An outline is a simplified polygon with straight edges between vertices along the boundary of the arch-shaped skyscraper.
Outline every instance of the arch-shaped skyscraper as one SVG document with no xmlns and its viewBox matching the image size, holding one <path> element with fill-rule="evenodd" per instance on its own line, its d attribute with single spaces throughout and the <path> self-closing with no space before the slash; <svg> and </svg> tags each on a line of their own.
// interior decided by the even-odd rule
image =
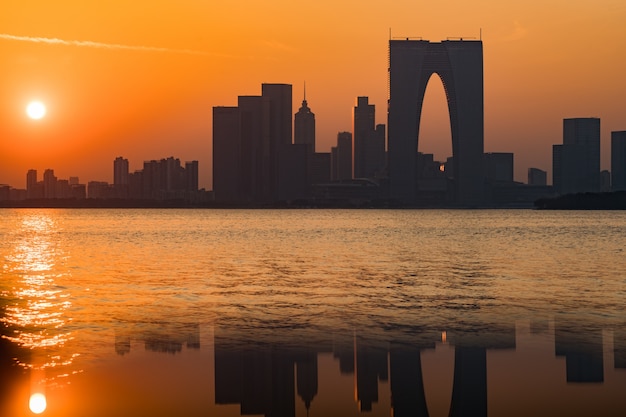
<svg viewBox="0 0 626 417">
<path fill-rule="evenodd" d="M 414 203 L 417 198 L 417 148 L 421 114 L 425 91 L 429 80 L 434 73 L 441 78 L 445 90 L 449 110 L 452 138 L 454 190 L 455 203 L 465 206 L 477 206 L 483 204 L 484 192 L 484 173 L 483 168 L 484 134 L 483 54 L 482 41 L 470 40 L 450 40 L 439 42 L 408 40 L 389 40 L 389 95 L 388 118 L 388 169 L 392 197 L 404 203 Z"/>
</svg>

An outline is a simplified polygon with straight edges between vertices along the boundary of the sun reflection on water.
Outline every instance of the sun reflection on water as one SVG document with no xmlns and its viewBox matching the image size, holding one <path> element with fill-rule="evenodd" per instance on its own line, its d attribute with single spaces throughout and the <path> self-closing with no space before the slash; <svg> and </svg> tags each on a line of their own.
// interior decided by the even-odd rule
<svg viewBox="0 0 626 417">
<path fill-rule="evenodd" d="M 73 337 L 67 326 L 71 322 L 70 311 L 72 304 L 69 294 L 60 281 L 65 280 L 70 274 L 66 265 L 67 256 L 64 252 L 58 238 L 59 226 L 55 220 L 54 213 L 29 212 L 24 214 L 17 225 L 18 230 L 11 245 L 11 250 L 4 258 L 3 274 L 8 280 L 3 286 L 2 296 L 6 301 L 4 316 L 0 317 L 0 321 L 5 328 L 2 337 L 31 352 L 28 358 L 14 358 L 18 364 L 30 370 L 31 377 L 38 380 L 32 382 L 41 387 L 64 374 L 59 368 L 72 364 L 77 355 L 67 352 L 66 345 Z M 42 413 L 45 409 L 45 397 L 35 397 L 36 391 L 31 399 Z M 56 373 L 44 372 L 51 368 L 58 368 Z"/>
</svg>

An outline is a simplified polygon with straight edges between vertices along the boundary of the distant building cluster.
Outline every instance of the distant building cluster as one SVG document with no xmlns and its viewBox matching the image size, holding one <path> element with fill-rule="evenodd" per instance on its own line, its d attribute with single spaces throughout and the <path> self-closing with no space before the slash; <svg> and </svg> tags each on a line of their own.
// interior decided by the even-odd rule
<svg viewBox="0 0 626 417">
<path fill-rule="evenodd" d="M 563 120 L 563 144 L 553 145 L 553 186 L 555 194 L 560 195 L 591 192 L 626 191 L 626 131 L 617 131 L 611 132 L 611 171 L 600 171 L 600 118 L 570 118 Z"/>
<path fill-rule="evenodd" d="M 239 96 L 237 107 L 213 107 L 213 170 L 215 201 L 239 204 L 272 204 L 297 200 L 326 199 L 337 194 L 353 197 L 363 192 L 365 197 L 372 198 L 367 192 L 372 188 L 378 189 L 379 184 L 374 182 L 362 182 L 364 178 L 375 179 L 383 177 L 386 165 L 385 140 L 385 125 L 375 125 L 375 107 L 368 102 L 368 97 L 359 97 L 353 114 L 354 130 L 354 147 L 352 132 L 340 132 L 337 136 L 337 145 L 332 148 L 330 153 L 316 153 L 315 116 L 309 107 L 305 96 L 298 113 L 292 114 L 292 86 L 288 84 L 261 84 L 261 96 Z M 292 137 L 292 122 L 295 129 Z M 356 194 L 349 191 L 356 189 Z"/>
<path fill-rule="evenodd" d="M 206 191 L 198 189 L 198 161 L 187 162 L 182 166 L 180 160 L 172 157 L 166 159 L 145 161 L 143 169 L 130 173 L 128 160 L 119 156 L 113 161 L 114 184 L 102 181 L 89 181 L 86 185 L 79 183 L 78 177 L 71 177 L 67 180 L 57 178 L 52 169 L 45 169 L 43 179 L 39 181 L 37 170 L 31 169 L 26 174 L 26 190 L 14 189 L 8 186 L 0 186 L 0 200 L 47 200 L 51 199 L 64 200 L 100 199 L 143 200 L 163 201 L 168 200 L 180 200 L 189 202 L 198 201 L 205 201 L 209 199 L 209 195 Z"/>
</svg>

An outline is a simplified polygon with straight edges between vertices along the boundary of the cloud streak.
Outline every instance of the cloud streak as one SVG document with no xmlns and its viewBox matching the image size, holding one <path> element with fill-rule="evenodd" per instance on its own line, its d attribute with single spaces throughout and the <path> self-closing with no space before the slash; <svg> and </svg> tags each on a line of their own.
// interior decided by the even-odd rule
<svg viewBox="0 0 626 417">
<path fill-rule="evenodd" d="M 208 56 L 208 52 L 185 49 L 176 49 L 159 47 L 135 45 L 129 45 L 105 43 L 91 41 L 67 40 L 55 38 L 22 36 L 0 33 L 0 39 L 15 41 L 35 43 L 57 45 L 84 47 L 101 49 L 135 51 L 162 53 L 169 53 L 204 56 Z"/>
</svg>

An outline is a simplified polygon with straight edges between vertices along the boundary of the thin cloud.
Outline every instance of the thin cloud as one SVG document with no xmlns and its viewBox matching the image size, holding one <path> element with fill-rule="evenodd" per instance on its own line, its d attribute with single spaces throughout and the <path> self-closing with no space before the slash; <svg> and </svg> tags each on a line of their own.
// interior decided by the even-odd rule
<svg viewBox="0 0 626 417">
<path fill-rule="evenodd" d="M 142 51 L 145 52 L 170 53 L 205 56 L 209 55 L 207 52 L 187 49 L 176 49 L 159 47 L 135 45 L 129 45 L 105 43 L 91 41 L 67 40 L 55 38 L 23 36 L 19 36 L 8 34 L 4 34 L 0 33 L 0 39 L 25 42 L 38 43 L 57 45 L 73 46 L 104 49 L 113 50 Z"/>
</svg>

